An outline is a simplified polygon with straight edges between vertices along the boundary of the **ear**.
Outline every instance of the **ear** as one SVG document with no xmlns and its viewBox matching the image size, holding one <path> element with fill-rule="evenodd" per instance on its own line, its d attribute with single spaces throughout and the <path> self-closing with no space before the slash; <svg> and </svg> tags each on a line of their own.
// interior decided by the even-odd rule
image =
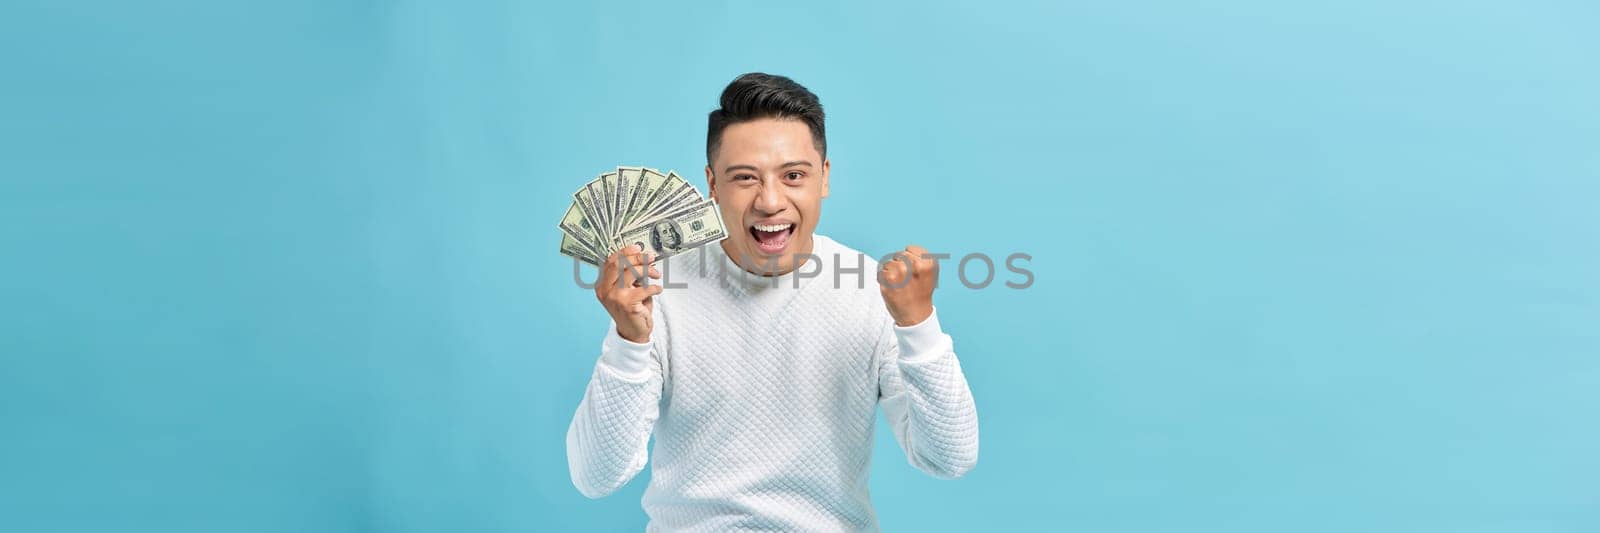
<svg viewBox="0 0 1600 533">
<path fill-rule="evenodd" d="M 716 201 L 716 190 L 714 186 L 714 179 L 711 166 L 708 164 L 705 168 L 706 181 L 708 194 L 711 200 Z"/>
<path fill-rule="evenodd" d="M 825 158 L 822 167 L 822 185 L 821 198 L 827 198 L 829 193 L 829 176 L 831 169 L 831 161 Z"/>
</svg>

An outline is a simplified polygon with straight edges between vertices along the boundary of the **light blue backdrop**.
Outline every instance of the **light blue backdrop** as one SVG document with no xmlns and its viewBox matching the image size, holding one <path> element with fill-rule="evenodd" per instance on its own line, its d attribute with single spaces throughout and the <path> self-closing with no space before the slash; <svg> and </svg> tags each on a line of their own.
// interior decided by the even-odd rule
<svg viewBox="0 0 1600 533">
<path fill-rule="evenodd" d="M 1600 531 L 1600 83 L 1600 10 L 1587 2 L 1356 2 L 1290 7 L 1279 2 L 930 5 L 924 2 L 701 5 L 327 2 L 22 2 L 0 6 L 0 529 L 11 531 L 635 531 L 646 521 L 638 503 L 648 473 L 606 500 L 584 500 L 567 480 L 563 440 L 606 323 L 591 293 L 573 287 L 554 225 L 575 186 L 614 164 L 645 164 L 699 175 L 706 115 L 725 82 L 751 69 L 787 74 L 816 90 L 828 108 L 834 175 L 821 232 L 876 254 L 914 242 L 942 252 L 1032 253 L 1033 288 L 966 290 L 948 276 L 936 300 L 968 373 L 982 416 L 982 459 L 964 480 L 943 482 L 916 472 L 880 430 L 872 492 L 888 531 Z"/>
</svg>

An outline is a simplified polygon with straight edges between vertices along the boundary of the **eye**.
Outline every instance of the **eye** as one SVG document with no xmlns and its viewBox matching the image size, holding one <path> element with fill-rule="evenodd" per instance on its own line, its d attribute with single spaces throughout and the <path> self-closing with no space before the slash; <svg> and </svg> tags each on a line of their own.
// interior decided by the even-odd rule
<svg viewBox="0 0 1600 533">
<path fill-rule="evenodd" d="M 792 181 L 796 181 L 803 178 L 806 175 L 802 172 L 798 171 L 792 171 L 785 175 L 785 179 Z"/>
<path fill-rule="evenodd" d="M 752 180 L 756 178 L 752 175 L 746 174 L 735 175 L 732 179 L 733 181 L 737 181 Z"/>
</svg>

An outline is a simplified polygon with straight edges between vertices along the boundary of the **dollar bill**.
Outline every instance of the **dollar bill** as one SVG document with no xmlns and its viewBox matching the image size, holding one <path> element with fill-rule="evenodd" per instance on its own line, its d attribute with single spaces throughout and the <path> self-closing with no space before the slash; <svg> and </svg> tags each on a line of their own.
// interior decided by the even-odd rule
<svg viewBox="0 0 1600 533">
<path fill-rule="evenodd" d="M 717 204 L 709 200 L 703 200 L 694 206 L 642 224 L 620 235 L 619 241 L 623 246 L 636 245 L 643 251 L 651 254 L 656 259 L 666 258 L 709 243 L 719 241 L 727 236 Z"/>
<path fill-rule="evenodd" d="M 633 205 L 639 184 L 638 181 L 643 175 L 644 168 L 640 167 L 619 166 L 617 170 L 618 174 L 616 196 L 616 203 L 617 227 L 623 227 L 628 214 L 632 212 Z"/>
<path fill-rule="evenodd" d="M 605 211 L 606 217 L 606 224 L 610 224 L 611 228 L 611 235 L 616 235 L 616 230 L 620 229 L 618 215 L 618 206 L 616 206 L 616 179 L 620 175 L 614 171 L 610 171 L 610 173 L 600 174 L 600 183 L 605 187 L 606 203 L 611 203 Z"/>
<path fill-rule="evenodd" d="M 668 182 L 664 187 L 671 190 L 663 190 L 660 196 L 648 212 L 642 213 L 620 230 L 622 231 L 633 229 L 638 221 L 651 219 L 693 206 L 701 198 L 698 191 L 686 181 L 674 173 L 669 173 Z"/>
<path fill-rule="evenodd" d="M 601 174 L 573 193 L 573 202 L 564 213 L 558 226 L 562 233 L 560 252 L 564 255 L 598 266 L 623 246 L 634 244 L 659 257 L 667 257 L 726 237 L 727 233 L 716 203 L 703 198 L 693 185 L 674 172 L 634 166 L 618 166 L 616 170 Z"/>
<path fill-rule="evenodd" d="M 603 210 L 601 214 L 603 220 L 600 221 L 607 235 L 612 235 L 618 229 L 615 225 L 614 185 L 615 171 L 600 175 L 594 184 L 599 198 L 599 202 Z"/>
<path fill-rule="evenodd" d="M 593 226 L 598 229 L 597 237 L 603 237 L 610 234 L 610 229 L 606 221 L 606 206 L 603 201 L 601 187 L 598 179 L 587 184 L 574 194 L 575 201 L 583 212 L 585 218 L 590 221 Z"/>
<path fill-rule="evenodd" d="M 560 229 L 592 253 L 597 254 L 604 249 L 600 235 L 599 229 L 594 226 L 580 208 L 579 204 L 575 203 L 570 206 L 559 224 Z"/>
<path fill-rule="evenodd" d="M 623 218 L 622 227 L 628 227 L 657 199 L 657 195 L 661 192 L 669 182 L 668 176 L 654 169 L 645 168 L 641 177 L 640 184 L 635 194 L 636 200 Z"/>
<path fill-rule="evenodd" d="M 592 251 L 579 242 L 569 234 L 563 233 L 563 237 L 560 246 L 560 253 L 598 267 L 605 260 L 598 256 Z"/>
</svg>

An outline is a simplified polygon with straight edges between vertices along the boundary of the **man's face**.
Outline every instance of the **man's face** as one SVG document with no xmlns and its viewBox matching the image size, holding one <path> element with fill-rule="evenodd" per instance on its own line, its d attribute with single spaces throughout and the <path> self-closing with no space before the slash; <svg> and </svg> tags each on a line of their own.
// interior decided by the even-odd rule
<svg viewBox="0 0 1600 533">
<path fill-rule="evenodd" d="M 721 244 L 728 255 L 748 271 L 768 275 L 785 274 L 797 268 L 796 255 L 812 253 L 813 235 L 820 214 L 821 200 L 828 195 L 829 162 L 816 150 L 809 127 L 803 121 L 788 119 L 759 119 L 728 126 L 723 132 L 720 147 L 706 173 L 711 197 L 717 201 L 730 234 Z"/>
</svg>

